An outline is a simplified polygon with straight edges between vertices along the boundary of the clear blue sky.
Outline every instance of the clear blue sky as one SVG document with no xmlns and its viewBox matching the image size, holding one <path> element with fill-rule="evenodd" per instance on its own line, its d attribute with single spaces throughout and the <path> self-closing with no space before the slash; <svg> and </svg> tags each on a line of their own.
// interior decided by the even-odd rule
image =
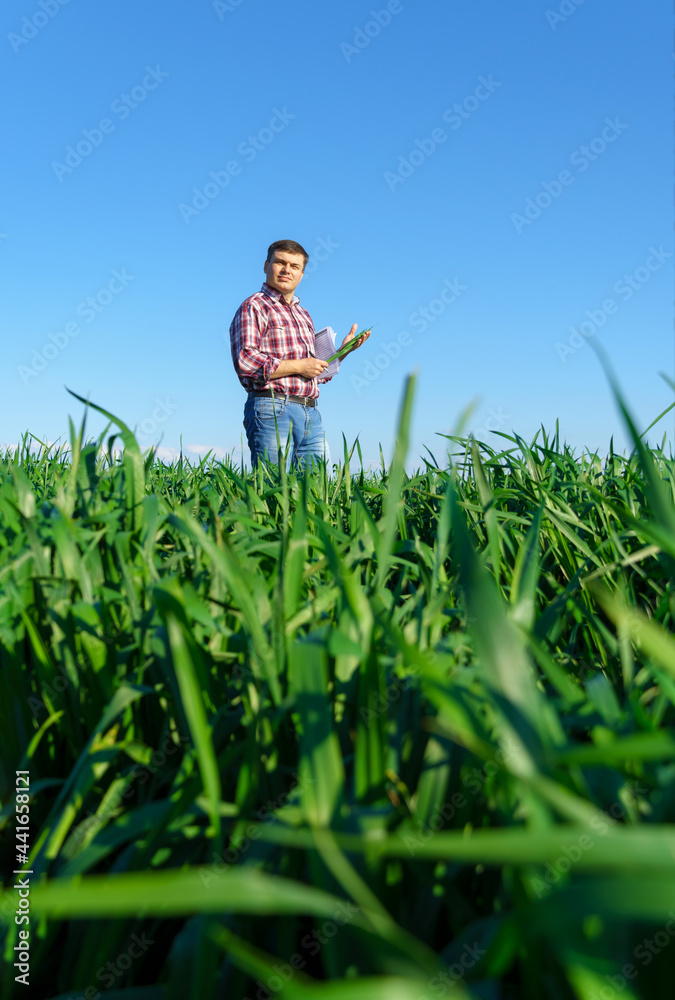
<svg viewBox="0 0 675 1000">
<path fill-rule="evenodd" d="M 579 325 L 604 347 L 643 427 L 674 399 L 659 371 L 673 375 L 673 14 L 669 2 L 538 0 L 417 0 L 266 3 L 260 0 L 87 3 L 82 0 L 16 0 L 0 13 L 0 64 L 3 86 L 3 176 L 0 232 L 5 370 L 0 408 L 0 442 L 13 443 L 27 429 L 52 441 L 67 433 L 67 414 L 79 419 L 82 410 L 63 385 L 121 415 L 149 443 L 240 451 L 244 394 L 233 372 L 227 330 L 239 302 L 260 287 L 266 246 L 276 238 L 297 239 L 313 259 L 297 292 L 318 328 L 330 324 L 342 339 L 353 323 L 376 326 L 369 341 L 321 392 L 321 409 L 333 456 L 359 433 L 366 460 L 391 452 L 404 375 L 419 370 L 411 459 L 426 445 L 437 454 L 468 403 L 476 403 L 467 428 L 494 442 L 491 428 L 529 436 L 559 419 L 562 434 L 578 449 L 626 442 L 602 369 Z M 650 440 L 674 427 L 671 413 Z"/>
</svg>

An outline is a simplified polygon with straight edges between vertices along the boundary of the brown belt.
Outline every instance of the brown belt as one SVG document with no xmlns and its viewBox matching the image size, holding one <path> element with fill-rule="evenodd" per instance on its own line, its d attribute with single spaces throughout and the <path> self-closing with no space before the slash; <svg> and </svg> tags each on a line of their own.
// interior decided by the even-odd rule
<svg viewBox="0 0 675 1000">
<path fill-rule="evenodd" d="M 297 403 L 306 407 L 316 407 L 318 401 L 314 398 L 305 396 L 288 395 L 283 393 L 273 392 L 270 390 L 251 391 L 248 396 L 268 398 L 273 398 L 282 401 Z"/>
</svg>

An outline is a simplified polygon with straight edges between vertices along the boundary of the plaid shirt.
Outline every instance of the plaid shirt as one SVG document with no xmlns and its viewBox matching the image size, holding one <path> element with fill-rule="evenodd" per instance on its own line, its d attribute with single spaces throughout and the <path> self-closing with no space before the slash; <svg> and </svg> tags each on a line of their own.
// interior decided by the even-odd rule
<svg viewBox="0 0 675 1000">
<path fill-rule="evenodd" d="M 315 333 L 312 320 L 308 312 L 300 306 L 298 297 L 294 295 L 290 305 L 282 293 L 264 283 L 261 290 L 247 298 L 238 309 L 230 327 L 231 350 L 234 366 L 241 383 L 247 391 L 273 389 L 281 395 L 285 394 L 318 398 L 319 392 L 318 384 L 331 380 L 326 378 L 307 380 L 297 375 L 270 380 L 270 376 L 279 365 L 280 361 L 303 358 L 313 355 L 315 346 Z"/>
</svg>

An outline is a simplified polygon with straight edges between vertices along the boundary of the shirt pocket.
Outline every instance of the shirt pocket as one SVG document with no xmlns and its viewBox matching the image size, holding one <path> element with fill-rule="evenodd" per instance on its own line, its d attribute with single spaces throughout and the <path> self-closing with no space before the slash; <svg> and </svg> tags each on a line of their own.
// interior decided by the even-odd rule
<svg viewBox="0 0 675 1000">
<path fill-rule="evenodd" d="M 261 339 L 261 349 L 266 353 L 276 356 L 286 356 L 286 351 L 285 344 L 288 339 L 288 335 L 284 327 L 270 323 L 267 328 Z"/>
<path fill-rule="evenodd" d="M 287 360 L 293 360 L 308 357 L 311 349 L 306 341 L 311 339 L 305 331 L 299 333 L 282 325 L 270 323 L 261 341 L 261 350 L 265 353 Z"/>
</svg>

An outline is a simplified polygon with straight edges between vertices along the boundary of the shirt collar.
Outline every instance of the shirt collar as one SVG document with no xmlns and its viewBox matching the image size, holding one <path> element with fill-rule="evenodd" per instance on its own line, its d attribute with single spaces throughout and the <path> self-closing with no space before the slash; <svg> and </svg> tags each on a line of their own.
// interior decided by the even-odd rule
<svg viewBox="0 0 675 1000">
<path fill-rule="evenodd" d="M 284 298 L 283 294 L 278 290 L 270 286 L 265 281 L 262 286 L 261 291 L 268 296 L 277 300 Z M 294 294 L 290 304 L 290 306 L 299 302 L 299 297 Z"/>
</svg>

